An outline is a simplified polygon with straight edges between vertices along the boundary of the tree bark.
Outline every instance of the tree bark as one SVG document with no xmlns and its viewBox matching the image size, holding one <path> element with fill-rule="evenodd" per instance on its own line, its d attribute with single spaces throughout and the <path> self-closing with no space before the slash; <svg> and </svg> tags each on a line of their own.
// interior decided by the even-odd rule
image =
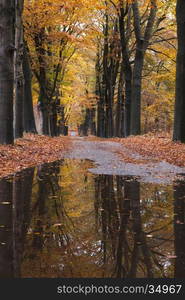
<svg viewBox="0 0 185 300">
<path fill-rule="evenodd" d="M 29 132 L 36 133 L 36 128 L 34 114 L 33 108 L 32 89 L 32 77 L 31 70 L 28 53 L 26 45 L 24 41 L 23 63 L 24 81 L 24 92 L 23 111 L 23 124 L 24 130 L 25 132 Z"/>
<path fill-rule="evenodd" d="M 141 48 L 138 44 L 138 49 L 136 49 L 136 53 L 134 67 L 133 72 L 132 91 L 131 113 L 131 129 L 130 133 L 133 135 L 139 135 L 141 131 L 141 100 L 142 80 L 142 74 L 144 62 L 144 55 L 142 47 Z"/>
<path fill-rule="evenodd" d="M 104 102 L 102 82 L 101 83 L 102 78 L 100 55 L 100 48 L 98 44 L 97 56 L 96 67 L 96 95 L 98 100 L 97 107 L 97 136 L 100 137 L 104 137 L 105 118 L 104 115 Z"/>
<path fill-rule="evenodd" d="M 45 28 L 42 28 L 42 29 L 39 33 L 35 34 L 34 40 L 35 44 L 35 47 L 37 54 L 39 65 L 39 69 L 38 74 L 36 71 L 35 74 L 37 79 L 39 83 L 39 87 L 38 108 L 40 112 L 41 124 L 41 133 L 45 135 L 49 135 L 49 104 L 48 85 L 47 74 L 47 70 L 46 68 L 47 64 L 45 60 L 45 51 L 44 47 L 45 35 Z"/>
<path fill-rule="evenodd" d="M 134 22 L 134 29 L 136 40 L 136 51 L 133 72 L 132 88 L 131 121 L 131 129 L 130 133 L 133 135 L 137 135 L 141 133 L 141 100 L 142 80 L 142 76 L 145 54 L 152 36 L 154 24 L 155 24 L 157 8 L 157 0 L 150 0 L 150 10 L 145 29 L 144 34 L 142 34 L 141 20 L 139 8 L 137 0 L 135 0 L 132 5 L 133 14 Z"/>
<path fill-rule="evenodd" d="M 14 139 L 13 136 L 13 100 L 14 78 L 14 51 L 15 49 L 14 42 L 15 10 L 15 4 L 13 0 L 0 0 L 0 144 L 13 144 Z"/>
<path fill-rule="evenodd" d="M 115 129 L 115 136 L 119 137 L 123 137 L 125 136 L 124 119 L 125 108 L 124 107 L 124 80 L 123 63 L 121 66 L 119 81 L 118 86 L 118 92 L 117 103 L 116 112 Z"/>
<path fill-rule="evenodd" d="M 176 74 L 176 91 L 175 108 L 174 127 L 173 136 L 173 140 L 176 140 L 184 143 L 185 141 L 185 118 L 184 114 L 185 110 L 185 1 L 183 0 L 177 0 L 176 12 L 177 26 L 178 49 L 177 55 Z"/>
<path fill-rule="evenodd" d="M 16 20 L 15 41 L 15 45 L 16 49 L 15 56 L 15 67 L 14 65 L 15 71 L 15 92 L 14 113 L 14 138 L 21 138 L 23 135 L 23 111 L 24 89 L 24 84 L 23 63 L 23 52 L 24 48 L 23 37 L 23 33 L 22 14 L 23 10 L 24 0 L 15 0 L 16 10 Z"/>
<path fill-rule="evenodd" d="M 130 131 L 131 113 L 132 92 L 132 70 L 130 62 L 128 46 L 128 40 L 126 37 L 125 19 L 126 15 L 122 0 L 120 0 L 120 6 L 119 23 L 120 39 L 121 43 L 122 59 L 123 68 L 125 79 L 125 100 L 124 121 L 124 134 L 126 137 L 130 135 Z M 130 15 L 127 17 L 130 18 Z"/>
<path fill-rule="evenodd" d="M 103 57 L 103 82 L 102 84 L 104 100 L 104 112 L 105 112 L 104 116 L 105 120 L 104 119 L 105 125 L 104 137 L 108 137 L 109 135 L 108 133 L 110 129 L 109 127 L 112 122 L 112 117 L 110 114 L 110 121 L 109 118 L 109 111 L 110 109 L 108 95 L 108 94 L 109 75 L 108 72 L 108 61 L 109 47 L 109 43 L 108 39 L 109 35 L 109 16 L 107 11 L 106 11 L 105 15 L 105 19 L 104 38 Z"/>
</svg>

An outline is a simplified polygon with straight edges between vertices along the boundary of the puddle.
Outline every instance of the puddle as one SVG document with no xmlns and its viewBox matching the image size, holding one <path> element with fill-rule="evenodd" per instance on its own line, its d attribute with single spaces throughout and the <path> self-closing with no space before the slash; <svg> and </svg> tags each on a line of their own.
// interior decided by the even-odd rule
<svg viewBox="0 0 185 300">
<path fill-rule="evenodd" d="M 89 172 L 94 166 L 90 160 L 80 160 L 66 159 L 62 161 L 43 165 L 37 168 L 28 170 L 20 173 L 11 180 L 1 179 L 0 184 L 0 277 L 37 278 L 45 277 L 50 278 L 58 277 L 63 278 L 85 278 L 89 277 L 98 278 L 108 277 L 123 278 L 166 278 L 185 278 L 185 181 L 177 181 L 169 185 L 140 182 L 138 177 L 126 176 L 95 174 Z"/>
</svg>

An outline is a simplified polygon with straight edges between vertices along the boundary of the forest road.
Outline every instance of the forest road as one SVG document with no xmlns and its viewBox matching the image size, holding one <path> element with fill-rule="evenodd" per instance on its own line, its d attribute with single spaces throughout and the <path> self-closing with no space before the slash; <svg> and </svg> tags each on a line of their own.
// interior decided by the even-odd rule
<svg viewBox="0 0 185 300">
<path fill-rule="evenodd" d="M 69 151 L 65 153 L 64 158 L 70 159 L 81 160 L 89 160 L 94 162 L 94 167 L 89 169 L 90 172 L 96 174 L 114 175 L 127 176 L 131 176 L 137 178 L 141 182 L 153 183 L 162 184 L 172 184 L 176 180 L 183 180 L 185 176 L 185 168 L 176 166 L 169 163 L 165 161 L 152 161 L 152 159 L 148 157 L 144 157 L 137 153 L 133 153 L 128 148 L 117 142 L 111 141 L 106 141 L 91 139 L 83 137 L 69 137 L 72 143 L 72 147 Z M 133 163 L 125 160 L 121 153 L 126 154 Z M 136 161 L 139 160 L 139 163 Z"/>
</svg>

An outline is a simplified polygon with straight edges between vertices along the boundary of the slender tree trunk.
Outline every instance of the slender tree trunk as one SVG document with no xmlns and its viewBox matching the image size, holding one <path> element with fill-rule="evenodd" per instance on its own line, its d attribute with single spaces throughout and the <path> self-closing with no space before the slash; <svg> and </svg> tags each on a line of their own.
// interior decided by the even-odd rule
<svg viewBox="0 0 185 300">
<path fill-rule="evenodd" d="M 92 135 L 96 135 L 96 124 L 95 120 L 96 114 L 96 108 L 91 108 L 91 112 L 90 125 L 90 132 Z"/>
<path fill-rule="evenodd" d="M 36 73 L 36 76 L 39 82 L 39 88 L 40 88 L 38 100 L 38 108 L 40 112 L 41 132 L 41 133 L 45 135 L 49 135 L 49 103 L 48 88 L 48 84 L 46 68 L 47 62 L 46 64 L 45 57 L 44 41 L 45 39 L 45 28 L 43 28 L 39 33 L 35 35 L 34 42 L 35 40 L 35 46 L 37 53 L 39 64 L 39 73 L 40 74 Z"/>
<path fill-rule="evenodd" d="M 97 117 L 97 135 L 101 137 L 114 137 L 114 118 L 113 114 L 114 110 L 114 96 L 117 77 L 118 74 L 119 64 L 121 53 L 119 45 L 118 47 L 119 42 L 117 38 L 118 34 L 118 21 L 119 20 L 115 19 L 113 25 L 106 10 L 105 17 L 105 23 L 103 32 L 104 38 L 102 50 L 102 59 L 100 59 L 100 49 L 98 49 L 96 68 L 96 93 L 98 98 Z M 101 46 L 98 47 L 101 48 Z"/>
<path fill-rule="evenodd" d="M 66 135 L 64 136 L 68 135 L 68 128 L 65 123 L 65 112 L 64 107 L 61 103 L 59 110 L 60 119 L 59 122 L 59 134 Z"/>
<path fill-rule="evenodd" d="M 105 117 L 105 137 L 109 138 L 112 137 L 113 137 L 114 133 L 113 115 L 113 91 L 112 84 L 111 80 L 107 80 L 106 85 L 106 95 L 105 100 L 106 104 Z"/>
<path fill-rule="evenodd" d="M 50 105 L 50 113 L 49 117 L 50 127 L 50 135 L 53 137 L 58 135 L 57 130 L 57 110 L 56 101 L 52 101 L 52 103 Z"/>
<path fill-rule="evenodd" d="M 36 133 L 36 128 L 34 114 L 33 108 L 32 89 L 32 77 L 31 70 L 28 53 L 27 48 L 25 42 L 24 45 L 23 62 L 24 82 L 24 92 L 23 111 L 23 117 L 24 131 L 27 132 L 31 132 Z"/>
<path fill-rule="evenodd" d="M 105 23 L 104 34 L 104 38 L 103 57 L 103 79 L 102 83 L 104 102 L 104 108 L 105 112 L 104 116 L 105 120 L 104 119 L 105 127 L 104 137 L 108 137 L 108 121 L 109 123 L 108 117 L 109 119 L 108 111 L 109 107 L 108 98 L 108 90 L 109 78 L 110 74 L 108 74 L 108 61 L 109 47 L 109 43 L 108 39 L 109 35 L 109 17 L 108 12 L 106 12 L 105 17 Z"/>
<path fill-rule="evenodd" d="M 13 100 L 14 78 L 14 51 L 15 49 L 14 42 L 15 14 L 15 2 L 12 0 L 6 1 L 8 0 L 0 0 L 0 144 L 12 144 L 14 140 L 13 135 Z"/>
<path fill-rule="evenodd" d="M 83 135 L 86 136 L 87 136 L 89 131 L 90 117 L 90 109 L 88 108 L 86 108 L 85 114 L 85 118 L 82 129 L 83 131 Z"/>
<path fill-rule="evenodd" d="M 115 136 L 119 137 L 123 137 L 125 136 L 124 133 L 125 129 L 124 131 L 124 81 L 123 64 L 121 67 L 119 80 L 118 87 L 118 94 L 117 101 L 116 114 L 115 131 Z"/>
<path fill-rule="evenodd" d="M 49 114 L 48 103 L 45 96 L 45 93 L 44 93 L 42 88 L 41 87 L 38 102 L 38 107 L 40 112 L 41 122 L 41 133 L 44 135 L 49 135 Z"/>
<path fill-rule="evenodd" d="M 176 91 L 175 110 L 174 129 L 173 136 L 173 140 L 177 140 L 183 142 L 184 144 L 185 140 L 185 114 L 184 116 L 185 108 L 185 1 L 183 0 L 177 0 L 176 14 L 177 22 L 177 26 L 178 48 L 177 56 L 176 75 Z"/>
<path fill-rule="evenodd" d="M 131 112 L 132 94 L 132 71 L 131 66 L 127 65 L 127 67 L 125 69 L 125 111 L 124 115 L 125 129 L 125 135 L 126 137 L 130 135 L 130 130 L 131 116 Z"/>
<path fill-rule="evenodd" d="M 105 119 L 104 104 L 104 100 L 102 96 L 100 96 L 98 103 L 97 114 L 98 112 L 97 123 L 97 136 L 100 137 L 105 137 Z"/>
<path fill-rule="evenodd" d="M 125 17 L 126 17 L 124 8 L 123 6 L 123 2 L 121 1 L 119 21 L 119 26 L 121 42 L 122 58 L 123 69 L 125 78 L 125 101 L 124 120 L 124 133 L 126 137 L 130 135 L 130 131 L 131 113 L 132 92 L 132 70 L 130 62 L 128 47 L 128 42 L 126 38 L 125 27 Z"/>
<path fill-rule="evenodd" d="M 22 14 L 23 10 L 24 0 L 15 0 L 16 10 L 16 20 L 15 41 L 16 50 L 15 55 L 15 67 L 14 65 L 15 71 L 15 92 L 14 113 L 14 138 L 21 138 L 23 135 L 23 112 L 24 90 L 24 84 L 23 63 L 23 49 L 24 51 L 23 33 Z"/>
<path fill-rule="evenodd" d="M 104 112 L 104 104 L 103 89 L 101 81 L 101 74 L 100 59 L 99 48 L 98 50 L 96 68 L 96 95 L 98 99 L 97 110 L 97 136 L 102 137 L 104 137 L 104 130 L 105 124 L 104 119 L 105 121 Z"/>
</svg>

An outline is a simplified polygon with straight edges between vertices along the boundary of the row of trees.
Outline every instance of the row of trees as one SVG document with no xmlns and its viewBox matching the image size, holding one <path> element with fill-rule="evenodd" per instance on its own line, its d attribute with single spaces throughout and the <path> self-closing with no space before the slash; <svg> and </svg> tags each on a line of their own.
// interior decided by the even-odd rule
<svg viewBox="0 0 185 300">
<path fill-rule="evenodd" d="M 10 1 L 1 1 L 0 4 L 0 59 L 0 118 L 1 122 L 0 131 L 0 143 L 5 144 L 9 144 L 13 143 L 14 139 L 23 135 L 23 130 L 36 132 L 34 119 L 31 92 L 31 74 L 29 61 L 26 44 L 25 44 L 23 36 L 23 29 L 22 16 L 24 1 L 22 0 L 12 0 Z"/>
<path fill-rule="evenodd" d="M 23 131 L 30 132 L 36 132 L 33 109 L 33 104 L 37 104 L 37 109 L 39 116 L 39 121 L 40 133 L 52 136 L 60 134 L 67 134 L 67 129 L 66 122 L 68 117 L 65 111 L 65 105 L 61 102 L 63 84 L 68 64 L 78 49 L 84 46 L 84 40 L 87 34 L 93 13 L 94 7 L 91 1 L 56 1 L 46 0 L 42 1 L 16 0 L 8 1 L 0 1 L 1 8 L 0 13 L 1 17 L 0 24 L 1 30 L 0 35 L 0 89 L 1 93 L 0 100 L 0 116 L 1 122 L 0 139 L 0 143 L 5 144 L 13 143 L 14 139 L 23 137 Z M 35 102 L 35 95 L 37 99 Z"/>
<path fill-rule="evenodd" d="M 156 112 L 156 108 L 154 102 L 159 104 L 157 109 L 160 111 L 161 103 L 165 103 L 172 108 L 174 101 L 174 74 L 171 81 L 167 72 L 174 73 L 176 40 L 174 12 L 174 1 L 170 1 L 166 2 L 153 0 L 147 1 L 125 1 L 121 0 L 117 1 L 108 0 L 104 9 L 99 17 L 99 35 L 97 39 L 96 80 L 97 110 L 97 135 L 101 137 L 111 137 L 116 136 L 123 137 L 131 135 L 136 135 L 151 129 L 147 128 L 148 118 L 154 119 L 152 126 L 157 128 L 157 124 L 160 118 L 165 118 L 162 114 Z M 163 112 L 167 117 L 166 124 L 170 123 L 172 116 L 170 109 L 163 108 Z M 144 114 L 151 109 L 153 116 L 143 118 Z"/>
<path fill-rule="evenodd" d="M 32 69 L 34 76 L 34 80 L 37 91 L 41 120 L 41 132 L 48 135 L 55 136 L 60 133 L 64 134 L 66 130 L 66 121 L 65 106 L 62 100 L 63 92 L 64 79 L 67 69 L 69 63 L 78 49 L 84 45 L 85 38 L 88 33 L 90 20 L 93 12 L 93 7 L 91 1 L 55 1 L 46 0 L 42 1 L 30 1 L 25 4 L 24 21 L 25 34 L 29 47 Z"/>
<path fill-rule="evenodd" d="M 153 128 L 166 130 L 172 126 L 175 94 L 174 84 L 176 56 L 175 0 L 167 1 L 148 0 L 144 1 L 133 0 L 79 1 L 56 1 L 46 0 L 42 1 L 12 0 L 8 2 L 1 0 L 0 23 L 0 143 L 8 144 L 13 142 L 15 138 L 22 137 L 24 131 L 36 132 L 33 109 L 33 101 L 37 106 L 40 118 L 40 133 L 53 136 L 67 133 L 67 126 L 73 114 L 74 110 L 81 114 L 80 105 L 82 109 L 83 121 L 74 114 L 80 133 L 86 135 L 90 133 L 102 137 L 123 137 L 140 134 Z M 184 74 L 184 19 L 183 14 L 185 5 L 182 0 L 177 0 L 177 28 L 178 44 L 175 115 L 174 126 L 174 140 L 185 141 L 185 124 L 183 112 L 184 104 L 183 78 Z M 89 56 L 84 67 L 85 56 Z M 83 92 L 79 92 L 78 82 L 80 87 Z M 89 75 L 88 66 L 92 70 Z M 95 73 L 93 70 L 95 64 Z"/>
<path fill-rule="evenodd" d="M 139 1 L 107 0 L 104 9 L 99 17 L 99 33 L 97 41 L 96 78 L 97 112 L 95 120 L 96 122 L 97 136 L 104 137 L 112 137 L 114 136 L 123 137 L 140 134 L 152 130 L 167 130 L 172 129 L 174 123 L 173 140 L 185 141 L 184 94 L 184 57 L 185 53 L 184 42 L 184 14 L 185 4 L 182 0 L 176 1 L 157 1 L 153 0 L 145 1 Z M 88 123 L 86 120 L 83 125 L 89 124 L 89 132 L 94 134 L 91 127 L 92 121 L 90 118 Z M 176 98 L 175 95 L 175 72 L 176 74 Z M 177 24 L 177 38 L 176 35 L 176 22 Z M 176 7 L 176 20 L 175 17 L 175 5 Z M 178 41 L 178 54 L 177 51 L 177 39 Z M 86 113 L 85 120 L 89 117 Z"/>
</svg>

